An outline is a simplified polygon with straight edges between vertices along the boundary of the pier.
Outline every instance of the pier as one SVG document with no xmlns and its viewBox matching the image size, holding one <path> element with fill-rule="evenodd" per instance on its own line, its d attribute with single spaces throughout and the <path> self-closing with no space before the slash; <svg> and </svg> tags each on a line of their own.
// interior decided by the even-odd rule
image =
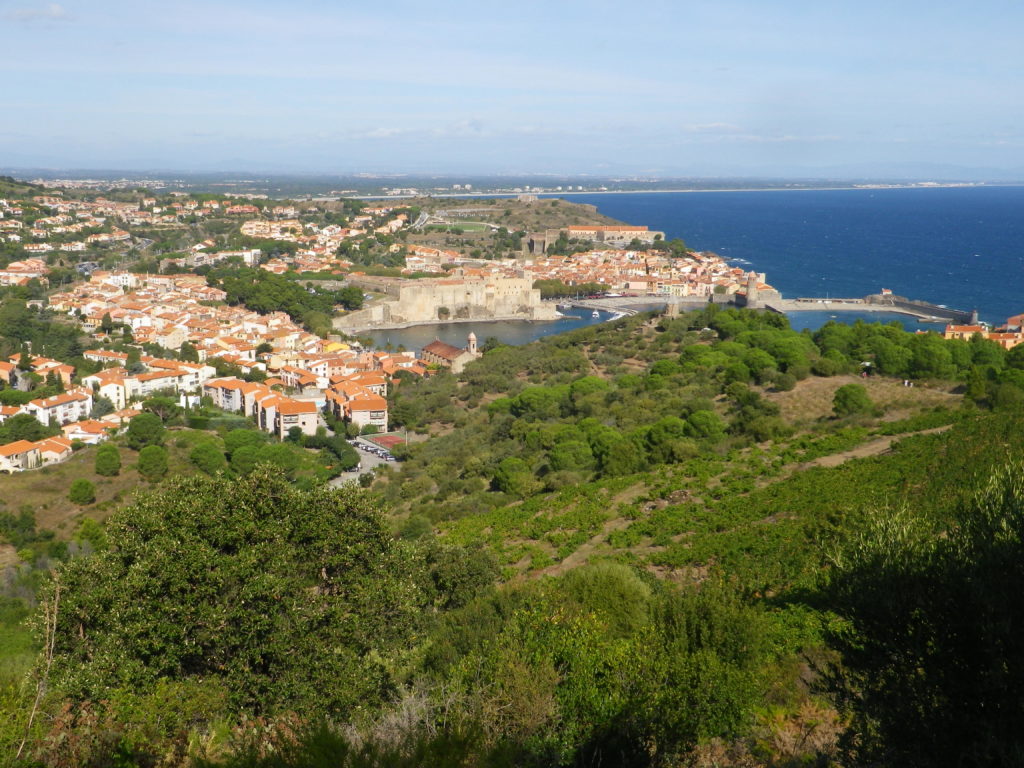
<svg viewBox="0 0 1024 768">
<path fill-rule="evenodd" d="M 786 299 L 776 294 L 759 302 L 757 307 L 780 314 L 803 311 L 834 312 L 885 312 L 902 314 L 914 317 L 922 322 L 934 322 L 958 324 L 977 324 L 977 312 L 954 309 L 890 294 L 874 294 L 859 298 L 802 297 L 793 299 Z M 744 306 L 743 297 L 736 301 L 736 297 L 728 295 L 675 297 L 649 295 L 593 298 L 589 299 L 559 299 L 558 304 L 593 310 L 599 310 L 626 315 L 631 315 L 646 311 L 665 309 L 667 305 L 674 305 L 679 312 L 701 309 L 712 303 L 729 306 Z"/>
<path fill-rule="evenodd" d="M 774 298 L 764 302 L 764 308 L 780 313 L 803 311 L 819 311 L 837 312 L 848 311 L 871 312 L 893 312 L 915 317 L 922 322 L 943 322 L 955 324 L 978 324 L 977 312 L 954 309 L 890 294 L 874 294 L 861 298 L 809 298 L 805 297 L 793 299 Z"/>
</svg>

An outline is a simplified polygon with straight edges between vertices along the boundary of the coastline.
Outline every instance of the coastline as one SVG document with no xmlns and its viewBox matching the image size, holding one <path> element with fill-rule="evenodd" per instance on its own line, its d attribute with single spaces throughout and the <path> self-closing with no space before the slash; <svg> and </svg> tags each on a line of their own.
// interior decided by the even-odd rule
<svg viewBox="0 0 1024 768">
<path fill-rule="evenodd" d="M 772 187 L 689 188 L 562 191 L 548 191 L 532 193 L 498 192 L 484 192 L 472 194 L 458 193 L 447 193 L 407 195 L 364 195 L 346 196 L 350 199 L 368 200 L 407 199 L 422 197 L 453 199 L 476 199 L 505 198 L 514 199 L 520 194 L 535 194 L 540 198 L 548 199 L 575 196 L 634 194 L 768 192 L 860 191 L 868 191 L 918 189 L 923 190 L 961 188 L 1022 187 L 1024 183 L 1002 182 L 972 182 L 968 183 L 948 182 L 923 185 L 918 183 L 896 184 L 880 184 L 821 186 Z"/>
<path fill-rule="evenodd" d="M 519 315 L 510 315 L 484 318 L 451 318 L 443 320 L 415 321 L 364 326 L 357 326 L 351 329 L 342 328 L 335 326 L 335 330 L 348 335 L 357 335 L 361 333 L 394 330 L 401 330 L 418 327 L 434 326 L 450 324 L 516 322 L 535 324 L 552 323 L 564 319 L 565 315 L 545 320 L 537 320 Z"/>
</svg>

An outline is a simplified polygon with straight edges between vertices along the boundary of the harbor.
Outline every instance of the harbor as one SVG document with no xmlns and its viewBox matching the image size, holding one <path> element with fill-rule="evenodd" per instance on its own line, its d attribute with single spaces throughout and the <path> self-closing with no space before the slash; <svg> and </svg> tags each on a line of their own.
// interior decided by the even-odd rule
<svg viewBox="0 0 1024 768">
<path fill-rule="evenodd" d="M 783 314 L 810 312 L 845 313 L 887 313 L 911 317 L 922 323 L 977 324 L 977 310 L 966 311 L 886 293 L 880 293 L 858 298 L 805 297 L 788 299 L 775 295 L 754 303 L 749 306 Z M 679 312 L 701 309 L 711 303 L 727 306 L 748 306 L 744 296 L 740 295 L 675 297 L 667 296 L 626 296 L 593 298 L 563 301 L 559 306 L 602 311 L 623 315 L 630 315 L 645 311 L 663 310 L 672 305 Z"/>
</svg>

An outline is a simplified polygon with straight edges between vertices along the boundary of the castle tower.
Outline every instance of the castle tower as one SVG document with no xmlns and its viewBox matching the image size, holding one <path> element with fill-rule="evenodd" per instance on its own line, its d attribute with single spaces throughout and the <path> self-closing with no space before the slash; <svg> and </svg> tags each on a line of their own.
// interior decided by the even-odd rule
<svg viewBox="0 0 1024 768">
<path fill-rule="evenodd" d="M 747 275 L 746 288 L 746 307 L 756 307 L 759 305 L 758 282 L 758 274 L 751 270 Z"/>
<path fill-rule="evenodd" d="M 474 332 L 470 332 L 467 338 L 467 351 L 471 354 L 475 356 L 479 354 L 477 347 L 477 338 Z"/>
</svg>

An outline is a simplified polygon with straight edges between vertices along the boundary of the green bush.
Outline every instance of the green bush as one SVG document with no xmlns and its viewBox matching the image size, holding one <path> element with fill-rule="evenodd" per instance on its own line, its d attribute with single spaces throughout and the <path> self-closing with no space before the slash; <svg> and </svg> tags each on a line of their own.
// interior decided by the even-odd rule
<svg viewBox="0 0 1024 768">
<path fill-rule="evenodd" d="M 833 412 L 839 417 L 870 413 L 874 409 L 874 405 L 863 385 L 856 383 L 852 383 L 840 387 L 836 392 L 833 399 Z"/>
<path fill-rule="evenodd" d="M 91 504 L 95 501 L 95 485 L 90 481 L 83 478 L 74 480 L 70 487 L 68 497 L 71 502 L 81 506 Z"/>
<path fill-rule="evenodd" d="M 95 464 L 94 468 L 97 475 L 107 477 L 118 476 L 121 466 L 121 460 L 119 451 L 116 445 L 109 442 L 105 442 L 99 446 L 95 459 Z"/>
<path fill-rule="evenodd" d="M 129 447 L 138 450 L 148 446 L 162 446 L 166 431 L 159 417 L 152 413 L 144 412 L 133 417 L 129 423 L 126 440 Z"/>
<path fill-rule="evenodd" d="M 210 441 L 206 441 L 198 444 L 191 451 L 189 455 L 190 461 L 201 470 L 207 474 L 212 475 L 227 468 L 227 462 L 224 455 L 218 447 Z"/>
<path fill-rule="evenodd" d="M 167 451 L 163 447 L 156 445 L 147 445 L 140 451 L 137 469 L 140 475 L 150 482 L 159 482 L 166 474 L 168 470 Z"/>
</svg>

